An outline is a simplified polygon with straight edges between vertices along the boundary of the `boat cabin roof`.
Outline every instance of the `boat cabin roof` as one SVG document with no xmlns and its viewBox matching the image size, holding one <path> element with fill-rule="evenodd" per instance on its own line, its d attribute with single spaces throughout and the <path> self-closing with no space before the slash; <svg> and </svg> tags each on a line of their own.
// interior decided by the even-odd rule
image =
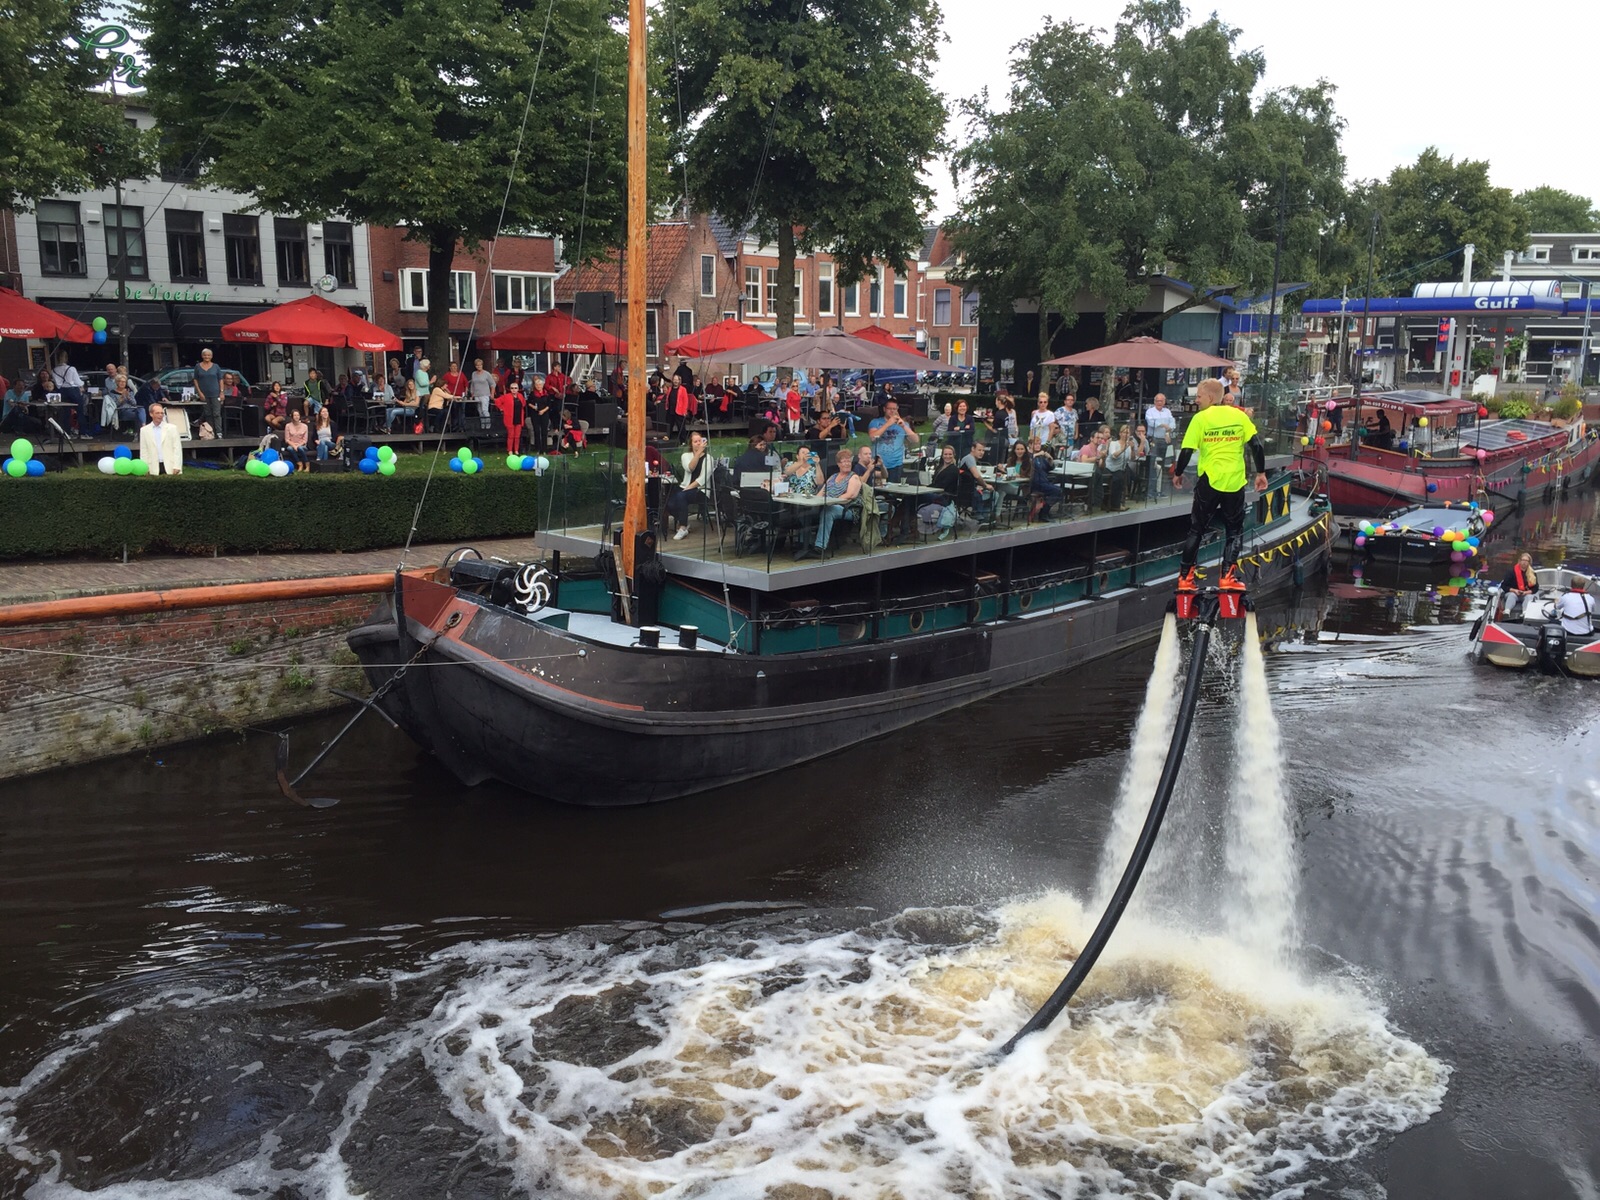
<svg viewBox="0 0 1600 1200">
<path fill-rule="evenodd" d="M 1565 430 L 1554 427 L 1547 422 L 1522 419 L 1508 419 L 1488 422 L 1479 425 L 1474 431 L 1463 431 L 1462 444 L 1464 448 L 1479 448 L 1490 452 L 1515 447 L 1526 447 L 1531 443 L 1557 438 L 1565 439 Z"/>
<path fill-rule="evenodd" d="M 1437 506 L 1420 506 L 1404 511 L 1386 519 L 1386 523 L 1391 522 L 1398 524 L 1403 532 L 1424 532 L 1430 534 L 1436 526 L 1449 530 L 1469 530 L 1477 523 L 1475 511 L 1464 506 L 1445 507 Z"/>
<path fill-rule="evenodd" d="M 1435 417 L 1477 412 L 1478 404 L 1476 400 L 1467 400 L 1443 394 L 1420 390 L 1397 390 L 1365 394 L 1360 399 L 1362 405 L 1402 412 L 1410 416 L 1422 416 Z"/>
</svg>

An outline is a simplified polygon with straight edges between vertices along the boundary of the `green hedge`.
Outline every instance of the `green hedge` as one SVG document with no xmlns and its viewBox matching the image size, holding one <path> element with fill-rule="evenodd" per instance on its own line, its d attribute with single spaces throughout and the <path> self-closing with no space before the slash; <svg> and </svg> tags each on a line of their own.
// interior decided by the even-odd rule
<svg viewBox="0 0 1600 1200">
<path fill-rule="evenodd" d="M 233 552 L 352 551 L 404 545 L 426 478 L 420 469 L 385 478 L 351 473 L 257 479 L 240 472 L 191 470 L 177 477 L 159 479 L 104 476 L 92 469 L 53 473 L 39 479 L 0 479 L 0 560 L 78 555 L 107 556 L 146 552 L 190 553 Z M 526 535 L 536 530 L 554 475 L 539 480 L 492 463 L 483 474 L 466 478 L 441 469 L 432 478 L 416 536 L 421 542 Z"/>
</svg>

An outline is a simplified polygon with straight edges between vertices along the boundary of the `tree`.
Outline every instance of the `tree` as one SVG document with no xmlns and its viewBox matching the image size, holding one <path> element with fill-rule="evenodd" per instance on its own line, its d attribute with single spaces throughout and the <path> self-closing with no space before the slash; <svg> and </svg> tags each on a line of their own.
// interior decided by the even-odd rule
<svg viewBox="0 0 1600 1200">
<path fill-rule="evenodd" d="M 1600 212 L 1591 199 L 1547 185 L 1517 193 L 1514 199 L 1526 214 L 1531 233 L 1586 233 L 1600 231 Z"/>
<path fill-rule="evenodd" d="M 777 0 L 759 5 L 742 0 L 665 0 L 656 27 L 665 108 L 676 129 L 674 148 L 694 203 L 739 223 L 749 217 L 761 235 L 777 243 L 777 331 L 780 337 L 793 333 L 795 256 L 800 247 L 829 249 L 837 259 L 840 283 L 860 279 L 876 258 L 902 265 L 921 241 L 923 217 L 932 197 L 921 170 L 941 145 L 945 108 L 928 81 L 939 38 L 939 12 L 933 0 Z"/>
<path fill-rule="evenodd" d="M 164 133 L 205 162 L 204 177 L 217 185 L 249 192 L 263 208 L 315 218 L 338 214 L 358 221 L 409 227 L 408 237 L 428 245 L 429 350 L 436 363 L 447 359 L 452 260 L 459 240 L 471 248 L 504 230 L 542 230 L 598 254 L 621 241 L 623 207 L 626 47 L 612 0 L 505 0 L 256 0 L 139 0 L 138 14 L 150 30 L 148 88 Z M 523 141 L 514 179 L 508 183 L 519 138 Z"/>
<path fill-rule="evenodd" d="M 0 113 L 0 207 L 29 209 L 36 200 L 61 192 L 80 191 L 143 174 L 144 140 L 128 125 L 114 97 L 98 90 L 110 82 L 116 63 L 98 55 L 88 36 L 89 20 L 97 7 L 78 0 L 15 0 L 0 21 Z"/>
<path fill-rule="evenodd" d="M 1062 328 L 1074 321 L 1077 295 L 1084 290 L 1104 302 L 1111 340 L 1119 340 L 1222 291 L 1268 286 L 1280 206 L 1285 215 L 1286 265 L 1315 264 L 1342 193 L 1343 161 L 1330 84 L 1253 96 L 1265 65 L 1260 53 L 1236 49 L 1239 32 L 1214 17 L 1188 30 L 1179 0 L 1137 0 L 1109 35 L 1070 22 L 1052 23 L 1018 46 L 1005 108 L 993 107 L 986 93 L 962 105 L 973 136 L 954 158 L 954 174 L 966 193 L 951 230 L 963 261 L 963 283 L 978 288 L 986 318 L 1008 323 L 1017 301 L 1039 301 L 1041 358 L 1049 358 L 1058 329 L 1048 327 L 1048 313 L 1060 313 Z M 1175 274 L 1196 287 L 1193 299 L 1151 319 L 1136 317 L 1154 273 Z"/>
<path fill-rule="evenodd" d="M 1466 244 L 1474 243 L 1477 263 L 1498 263 L 1504 251 L 1524 249 L 1529 231 L 1528 213 L 1514 201 L 1510 190 L 1489 184 L 1487 161 L 1463 160 L 1458 163 L 1429 146 L 1412 165 L 1394 168 L 1384 185 L 1373 189 L 1373 201 L 1380 214 L 1378 249 L 1381 291 L 1405 292 L 1418 280 L 1437 279 L 1460 268 L 1450 264 Z"/>
</svg>

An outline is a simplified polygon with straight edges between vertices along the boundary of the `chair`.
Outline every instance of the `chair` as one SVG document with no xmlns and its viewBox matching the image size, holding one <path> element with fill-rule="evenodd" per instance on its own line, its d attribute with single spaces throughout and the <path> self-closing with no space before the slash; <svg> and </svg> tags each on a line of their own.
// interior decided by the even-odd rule
<svg viewBox="0 0 1600 1200">
<path fill-rule="evenodd" d="M 244 410 L 242 405 L 223 404 L 221 408 L 221 426 L 218 436 L 227 437 L 231 432 L 239 436 L 244 436 Z"/>
</svg>

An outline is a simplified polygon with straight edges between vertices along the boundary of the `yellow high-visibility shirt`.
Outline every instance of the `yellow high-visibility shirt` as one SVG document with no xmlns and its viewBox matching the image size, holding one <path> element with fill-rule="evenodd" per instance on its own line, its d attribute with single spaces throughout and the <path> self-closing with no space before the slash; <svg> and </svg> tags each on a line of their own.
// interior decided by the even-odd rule
<svg viewBox="0 0 1600 1200">
<path fill-rule="evenodd" d="M 1198 475 L 1206 478 L 1212 488 L 1222 492 L 1242 491 L 1246 484 L 1245 446 L 1258 432 L 1248 415 L 1238 408 L 1218 403 L 1199 411 L 1190 420 L 1183 437 L 1182 447 L 1196 453 Z"/>
</svg>

